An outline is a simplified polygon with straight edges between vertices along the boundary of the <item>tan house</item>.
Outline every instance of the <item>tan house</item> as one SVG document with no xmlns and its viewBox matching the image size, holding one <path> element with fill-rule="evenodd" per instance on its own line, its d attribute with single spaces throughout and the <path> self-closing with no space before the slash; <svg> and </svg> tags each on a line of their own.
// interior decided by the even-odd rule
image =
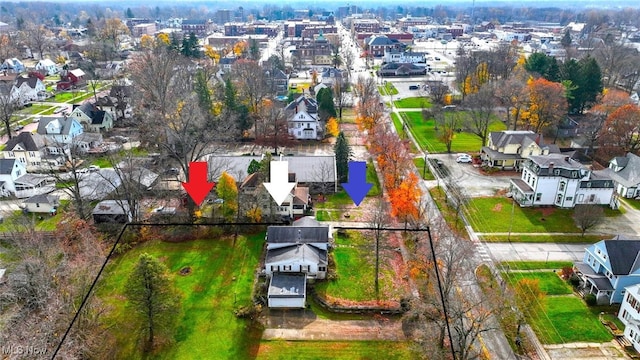
<svg viewBox="0 0 640 360">
<path fill-rule="evenodd" d="M 29 132 L 21 132 L 16 136 L 8 140 L 5 146 L 2 150 L 2 158 L 7 159 L 16 159 L 26 167 L 27 171 L 32 171 L 40 167 L 42 163 L 42 154 L 40 150 L 44 148 L 45 146 L 44 138 L 39 134 L 33 134 Z"/>
<path fill-rule="evenodd" d="M 94 104 L 88 102 L 81 105 L 74 105 L 73 110 L 70 115 L 70 117 L 76 119 L 83 127 L 86 132 L 96 132 L 107 131 L 113 128 L 113 117 L 110 113 L 99 108 Z"/>
<path fill-rule="evenodd" d="M 23 201 L 23 209 L 28 212 L 33 213 L 43 213 L 50 214 L 54 215 L 57 211 L 57 209 L 60 205 L 60 200 L 58 196 L 47 194 L 39 194 L 31 197 Z"/>
<path fill-rule="evenodd" d="M 499 132 L 490 132 L 486 145 L 481 149 L 481 157 L 483 164 L 505 170 L 515 169 L 519 170 L 523 161 L 531 156 L 547 155 L 547 154 L 560 152 L 557 146 L 552 144 L 544 144 L 542 135 L 529 131 L 518 131 L 508 130 Z"/>
<path fill-rule="evenodd" d="M 245 212 L 254 206 L 260 207 L 263 216 L 275 217 L 289 220 L 299 218 L 305 215 L 311 208 L 311 199 L 308 187 L 298 186 L 296 179 L 295 174 L 289 172 L 289 182 L 295 182 L 296 184 L 292 190 L 287 196 L 282 204 L 278 206 L 274 201 L 264 186 L 262 185 L 264 181 L 260 177 L 260 173 L 253 173 L 246 177 L 240 186 L 239 192 L 241 206 L 245 208 Z"/>
</svg>

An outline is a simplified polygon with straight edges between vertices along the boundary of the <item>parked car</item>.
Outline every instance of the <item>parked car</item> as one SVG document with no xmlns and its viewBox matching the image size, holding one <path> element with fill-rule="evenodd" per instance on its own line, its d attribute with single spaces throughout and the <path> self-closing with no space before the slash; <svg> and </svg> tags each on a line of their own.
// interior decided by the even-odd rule
<svg viewBox="0 0 640 360">
<path fill-rule="evenodd" d="M 90 172 L 100 171 L 100 167 L 96 165 L 90 165 L 88 168 Z"/>
<path fill-rule="evenodd" d="M 472 158 L 470 155 L 466 154 L 461 154 L 456 158 L 456 162 L 461 163 L 470 163 L 472 162 Z"/>
<path fill-rule="evenodd" d="M 419 85 L 410 85 L 409 88 L 409 90 L 419 90 L 420 86 L 419 88 Z"/>
</svg>

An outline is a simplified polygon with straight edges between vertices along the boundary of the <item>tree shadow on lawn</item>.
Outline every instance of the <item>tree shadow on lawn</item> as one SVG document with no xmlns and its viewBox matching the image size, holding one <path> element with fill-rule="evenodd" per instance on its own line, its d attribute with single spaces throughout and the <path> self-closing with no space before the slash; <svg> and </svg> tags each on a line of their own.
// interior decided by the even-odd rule
<svg viewBox="0 0 640 360">
<path fill-rule="evenodd" d="M 527 231 L 520 231 L 514 228 L 514 232 L 523 232 L 546 233 L 562 232 L 579 234 L 580 232 L 575 223 L 573 217 L 573 211 L 570 209 L 560 209 L 553 207 L 540 207 L 536 208 L 521 208 L 522 214 L 528 220 L 532 227 L 528 229 L 521 229 Z"/>
</svg>

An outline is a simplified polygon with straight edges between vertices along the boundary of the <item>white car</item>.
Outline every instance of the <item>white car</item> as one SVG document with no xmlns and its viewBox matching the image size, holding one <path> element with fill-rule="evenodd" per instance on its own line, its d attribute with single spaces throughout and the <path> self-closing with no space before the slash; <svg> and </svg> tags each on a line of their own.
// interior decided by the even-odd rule
<svg viewBox="0 0 640 360">
<path fill-rule="evenodd" d="M 472 158 L 470 155 L 466 154 L 461 154 L 456 158 L 456 162 L 461 163 L 470 163 L 472 162 Z"/>
</svg>

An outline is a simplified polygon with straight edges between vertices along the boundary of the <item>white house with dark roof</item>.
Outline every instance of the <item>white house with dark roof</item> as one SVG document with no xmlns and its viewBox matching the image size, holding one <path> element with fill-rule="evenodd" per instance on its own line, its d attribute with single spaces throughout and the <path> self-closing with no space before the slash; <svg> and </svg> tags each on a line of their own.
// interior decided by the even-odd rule
<svg viewBox="0 0 640 360">
<path fill-rule="evenodd" d="M 522 174 L 520 178 L 514 178 L 510 180 L 510 192 L 514 199 L 522 206 L 553 206 L 565 208 L 572 208 L 578 204 L 590 204 L 607 205 L 611 207 L 617 207 L 614 195 L 614 183 L 606 170 L 594 171 L 565 154 L 548 154 L 536 156 L 530 155 L 522 167 Z"/>
<path fill-rule="evenodd" d="M 18 74 L 26 70 L 24 65 L 19 59 L 15 58 L 8 58 L 4 60 L 4 61 L 0 66 L 0 71 L 5 71 Z"/>
<path fill-rule="evenodd" d="M 57 210 L 60 205 L 60 200 L 59 196 L 48 194 L 39 194 L 28 198 L 23 201 L 23 208 L 27 211 L 31 213 L 36 213 L 55 214 Z"/>
<path fill-rule="evenodd" d="M 593 293 L 600 304 L 608 304 L 621 303 L 626 292 L 625 288 L 640 283 L 640 240 L 628 240 L 619 235 L 609 240 L 602 240 L 586 248 L 582 262 L 574 262 L 574 267 L 581 280 L 586 293 Z"/>
<path fill-rule="evenodd" d="M 324 136 L 324 129 L 318 115 L 318 105 L 316 100 L 312 97 L 304 93 L 285 107 L 285 113 L 287 117 L 289 133 L 297 139 L 302 140 L 321 140 Z"/>
<path fill-rule="evenodd" d="M 559 149 L 554 145 L 545 145 L 543 141 L 543 136 L 530 131 L 518 131 L 507 130 L 499 132 L 491 132 L 488 137 L 486 146 L 482 147 L 481 152 L 481 157 L 484 164 L 493 167 L 498 167 L 504 169 L 519 169 L 522 162 L 530 156 L 545 155 L 552 153 L 560 153 Z"/>
<path fill-rule="evenodd" d="M 310 279 L 324 279 L 327 273 L 328 259 L 328 252 L 330 237 L 329 227 L 321 224 L 314 219 L 305 218 L 296 222 L 294 226 L 270 226 L 267 231 L 266 239 L 267 245 L 267 251 L 265 257 L 265 272 L 270 280 L 268 295 L 269 307 L 282 307 L 297 308 L 305 306 L 304 299 L 306 299 L 306 282 Z"/>
<path fill-rule="evenodd" d="M 23 105 L 33 101 L 41 101 L 46 99 L 46 88 L 43 82 L 39 78 L 35 77 L 18 77 L 16 81 L 12 90 L 13 98 L 17 100 L 19 104 Z"/>
<path fill-rule="evenodd" d="M 41 174 L 31 174 L 25 173 L 14 180 L 15 191 L 14 195 L 18 198 L 27 198 L 38 195 L 51 193 L 51 192 L 55 191 L 55 178 L 49 175 Z"/>
<path fill-rule="evenodd" d="M 621 196 L 627 198 L 635 198 L 640 197 L 640 157 L 632 153 L 628 153 L 623 157 L 615 157 L 610 161 L 608 169 L 608 175 L 612 178 L 616 185 L 616 192 Z"/>
<path fill-rule="evenodd" d="M 276 204 L 271 196 L 263 185 L 265 180 L 260 177 L 260 173 L 254 173 L 247 176 L 242 182 L 239 188 L 239 193 L 241 206 L 250 206 L 243 210 L 248 211 L 250 208 L 255 206 L 261 209 L 261 213 L 266 216 L 279 217 L 286 220 L 296 219 L 303 216 L 311 207 L 311 199 L 309 191 L 309 187 L 299 186 L 294 173 L 289 173 L 289 182 L 295 183 L 293 188 L 280 205 Z"/>
<path fill-rule="evenodd" d="M 59 71 L 58 67 L 55 62 L 54 62 L 50 59 L 42 59 L 38 61 L 38 62 L 35 66 L 36 71 L 37 70 L 41 70 L 45 72 L 47 76 L 54 75 L 58 73 Z"/>
</svg>

